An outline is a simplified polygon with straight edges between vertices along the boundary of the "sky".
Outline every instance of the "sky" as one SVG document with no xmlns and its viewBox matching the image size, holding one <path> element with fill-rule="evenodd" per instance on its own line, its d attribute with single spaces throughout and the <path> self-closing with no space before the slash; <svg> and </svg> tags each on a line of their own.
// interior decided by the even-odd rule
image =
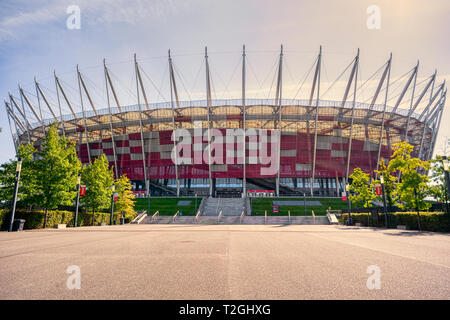
<svg viewBox="0 0 450 320">
<path fill-rule="evenodd" d="M 204 47 L 207 46 L 213 84 L 213 98 L 240 98 L 242 45 L 246 45 L 248 63 L 247 72 L 247 98 L 274 98 L 275 90 L 273 86 L 281 43 L 284 49 L 283 80 L 283 98 L 307 98 L 312 80 L 311 71 L 321 45 L 323 52 L 323 66 L 321 79 L 322 99 L 338 100 L 342 97 L 349 71 L 339 77 L 360 50 L 360 67 L 359 84 L 368 83 L 357 97 L 357 101 L 368 101 L 381 75 L 375 72 L 393 55 L 390 92 L 393 97 L 400 92 L 412 68 L 420 61 L 418 84 L 422 84 L 437 69 L 437 84 L 450 78 L 450 42 L 448 36 L 450 29 L 450 2 L 446 0 L 290 0 L 100 0 L 13 0 L 1 0 L 0 5 L 0 98 L 7 99 L 9 90 L 15 97 L 19 97 L 18 84 L 22 86 L 32 102 L 36 103 L 33 79 L 37 77 L 52 104 L 56 104 L 53 70 L 59 76 L 77 110 L 81 110 L 76 73 L 77 63 L 98 106 L 106 108 L 103 58 L 111 72 L 122 105 L 137 104 L 133 64 L 133 56 L 136 52 L 150 103 L 170 100 L 167 53 L 170 48 L 174 62 L 181 100 L 205 99 Z M 0 146 L 0 163 L 14 157 L 14 149 L 3 100 L 0 107 Z M 442 150 L 446 136 L 450 137 L 448 102 L 442 120 L 435 152 Z M 67 12 L 67 8 L 74 5 L 80 8 L 80 29 L 69 29 L 66 23 L 73 11 Z M 374 11 L 368 10 L 372 5 L 379 8 L 378 28 L 374 28 Z M 44 118 L 50 118 L 50 112 L 43 110 Z M 402 107 L 406 108 L 410 106 L 406 100 Z M 63 112 L 68 113 L 67 107 L 63 106 Z M 31 111 L 26 114 L 33 118 Z"/>
</svg>

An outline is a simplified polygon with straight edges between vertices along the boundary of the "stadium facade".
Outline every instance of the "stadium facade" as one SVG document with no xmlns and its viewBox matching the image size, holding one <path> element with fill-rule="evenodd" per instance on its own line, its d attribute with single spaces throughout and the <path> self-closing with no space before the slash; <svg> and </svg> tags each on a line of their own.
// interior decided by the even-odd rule
<svg viewBox="0 0 450 320">
<path fill-rule="evenodd" d="M 169 51 L 169 72 L 171 99 L 168 103 L 149 104 L 141 75 L 140 67 L 135 57 L 137 104 L 125 106 L 120 104 L 108 67 L 104 63 L 104 71 L 108 105 L 101 107 L 94 104 L 90 91 L 77 67 L 79 98 L 82 110 L 75 110 L 58 76 L 54 75 L 58 104 L 50 103 L 41 85 L 35 80 L 37 103 L 31 101 L 23 88 L 19 89 L 20 98 L 10 95 L 5 105 L 15 146 L 32 142 L 38 149 L 49 126 L 56 122 L 61 133 L 76 141 L 78 156 L 84 165 L 102 154 L 106 155 L 116 175 L 126 174 L 133 182 L 134 190 L 145 194 L 148 189 L 151 195 L 188 195 L 239 196 L 260 190 L 280 195 L 303 194 L 337 196 L 344 190 L 345 183 L 356 166 L 373 175 L 380 161 L 391 156 L 393 144 L 405 140 L 414 146 L 414 155 L 427 161 L 432 156 L 444 108 L 446 96 L 445 84 L 436 84 L 436 73 L 423 81 L 419 91 L 417 80 L 419 63 L 407 75 L 405 83 L 397 96 L 389 97 L 392 55 L 380 70 L 381 75 L 370 103 L 357 102 L 358 82 L 359 52 L 349 66 L 345 89 L 339 102 L 320 99 L 321 68 L 322 51 L 317 55 L 311 91 L 307 99 L 288 99 L 283 97 L 283 48 L 279 54 L 275 99 L 253 99 L 246 96 L 246 55 L 245 47 L 242 54 L 242 99 L 212 100 L 207 49 L 205 55 L 206 76 L 205 101 L 179 101 L 176 80 Z M 252 129 L 258 131 L 265 130 L 276 147 L 277 169 L 275 173 L 263 174 L 261 169 L 268 166 L 254 159 L 260 155 L 262 144 L 246 135 Z M 174 162 L 172 151 L 176 143 L 172 138 L 174 129 L 184 129 L 192 135 L 190 157 L 200 152 L 207 155 L 201 162 L 183 163 Z M 226 136 L 230 130 L 241 129 L 241 139 L 223 141 L 224 150 L 231 151 L 231 158 L 224 153 L 222 163 L 209 163 L 207 158 L 215 156 L 213 144 L 207 146 L 211 138 L 208 129 L 214 129 Z M 41 111 L 45 108 L 53 115 L 50 119 L 43 119 Z M 67 105 L 71 112 L 62 115 L 61 104 Z M 406 100 L 409 108 L 399 108 Z M 242 162 L 244 151 L 246 160 Z M 383 103 L 377 104 L 379 98 Z"/>
</svg>

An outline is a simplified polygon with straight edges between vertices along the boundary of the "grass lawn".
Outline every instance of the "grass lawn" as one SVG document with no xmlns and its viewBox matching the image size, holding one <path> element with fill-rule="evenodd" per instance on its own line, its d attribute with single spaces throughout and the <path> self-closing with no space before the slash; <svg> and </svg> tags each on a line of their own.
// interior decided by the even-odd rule
<svg viewBox="0 0 450 320">
<path fill-rule="evenodd" d="M 304 215 L 304 205 L 296 206 L 286 206 L 278 205 L 279 213 L 273 213 L 273 200 L 282 201 L 302 201 L 305 199 L 302 197 L 300 198 L 260 198 L 252 200 L 252 211 L 253 215 L 264 215 L 265 210 L 267 210 L 267 215 L 288 215 L 288 210 L 294 216 Z M 314 210 L 315 215 L 326 215 L 326 211 L 330 206 L 332 210 L 341 210 L 347 208 L 347 202 L 343 202 L 341 198 L 306 198 L 306 201 L 320 201 L 322 205 L 320 206 L 306 206 L 307 215 L 312 215 L 310 211 Z"/>
<path fill-rule="evenodd" d="M 178 211 L 182 212 L 183 216 L 188 215 L 195 215 L 195 198 L 150 198 L 150 216 L 158 210 L 160 215 L 174 215 Z M 135 210 L 140 211 L 147 210 L 147 198 L 137 198 L 135 202 Z M 190 205 L 186 206 L 178 206 L 177 203 L 184 200 L 187 201 L 191 201 Z M 197 210 L 199 206 L 202 198 L 197 198 Z"/>
</svg>

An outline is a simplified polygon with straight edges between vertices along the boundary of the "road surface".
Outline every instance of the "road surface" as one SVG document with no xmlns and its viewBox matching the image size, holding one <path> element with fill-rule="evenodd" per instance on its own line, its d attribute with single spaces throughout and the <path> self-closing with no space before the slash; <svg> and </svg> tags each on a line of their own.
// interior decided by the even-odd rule
<svg viewBox="0 0 450 320">
<path fill-rule="evenodd" d="M 258 225 L 127 225 L 123 226 L 86 227 L 76 229 L 28 231 L 12 233 L 0 232 L 0 299 L 450 299 L 450 234 L 335 226 L 291 225 Z"/>
</svg>

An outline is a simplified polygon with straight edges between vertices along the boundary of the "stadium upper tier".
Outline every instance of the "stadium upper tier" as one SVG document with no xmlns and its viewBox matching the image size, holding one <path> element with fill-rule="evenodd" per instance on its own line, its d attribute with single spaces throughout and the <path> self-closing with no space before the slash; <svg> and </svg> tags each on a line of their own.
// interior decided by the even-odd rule
<svg viewBox="0 0 450 320">
<path fill-rule="evenodd" d="M 150 123 L 161 122 L 172 122 L 171 102 L 164 102 L 145 105 L 134 105 L 124 106 L 120 109 L 116 107 L 104 108 L 95 111 L 89 110 L 72 114 L 67 114 L 53 118 L 45 119 L 41 122 L 31 122 L 31 130 L 37 129 L 42 131 L 42 125 L 48 126 L 56 122 L 63 122 L 67 132 L 84 126 L 84 117 L 88 122 L 88 128 L 102 123 L 109 126 L 109 120 L 110 111 L 113 116 L 113 127 L 122 121 L 127 125 L 139 120 L 137 113 L 141 110 L 143 116 L 142 121 Z M 312 105 L 309 105 L 309 100 L 301 99 L 281 99 L 282 116 L 289 120 L 294 116 L 296 120 L 314 120 L 314 115 L 308 109 L 315 109 L 316 101 L 312 100 Z M 180 101 L 179 106 L 175 110 L 175 117 L 191 117 L 189 121 L 204 118 L 208 113 L 208 100 L 196 100 L 194 101 Z M 246 99 L 246 115 L 249 119 L 259 116 L 277 115 L 277 106 L 275 99 Z M 243 115 L 242 99 L 211 100 L 211 116 L 217 118 L 234 115 Z M 319 100 L 319 116 L 338 116 L 335 110 L 344 109 L 346 115 L 353 107 L 353 102 L 347 101 L 343 105 L 342 101 Z M 374 104 L 371 108 L 369 103 L 355 102 L 355 110 L 366 112 L 365 116 L 361 114 L 354 117 L 356 119 L 360 118 L 365 119 L 369 110 L 373 112 L 369 115 L 372 120 L 377 121 L 375 115 L 382 113 L 384 109 L 384 104 Z M 386 106 L 386 114 L 407 118 L 409 110 Z M 420 113 L 411 113 L 409 117 L 420 121 Z M 344 116 L 342 120 L 337 117 L 336 121 L 346 121 L 349 117 Z M 25 130 L 19 130 L 19 134 L 25 134 Z M 119 117 L 125 115 L 127 117 Z M 179 120 L 185 122 L 187 120 Z"/>
<path fill-rule="evenodd" d="M 108 108 L 97 110 L 97 115 L 91 112 L 64 115 L 62 119 L 57 117 L 59 130 L 69 138 L 76 141 L 80 159 L 85 163 L 102 153 L 107 154 L 112 166 L 116 161 L 120 173 L 127 173 L 132 180 L 143 180 L 142 147 L 140 137 L 142 124 L 144 151 L 148 158 L 149 176 L 155 179 L 175 178 L 175 171 L 169 169 L 173 165 L 170 155 L 172 147 L 171 133 L 174 128 L 192 129 L 200 127 L 204 129 L 208 129 L 208 111 L 207 100 L 201 101 L 180 102 L 180 106 L 172 110 L 170 102 L 151 105 L 136 105 L 111 108 L 111 114 Z M 387 106 L 384 114 L 384 105 L 372 105 L 356 102 L 352 118 L 353 102 L 326 101 L 320 100 L 317 122 L 316 177 L 326 177 L 345 176 L 347 153 L 351 151 L 350 162 L 350 170 L 355 167 L 360 167 L 369 172 L 375 170 L 378 158 L 389 158 L 392 144 L 404 140 L 408 126 L 408 142 L 415 146 L 415 153 L 427 159 L 431 156 L 433 127 L 417 113 L 408 114 L 407 110 L 397 109 Z M 315 100 L 310 106 L 308 100 L 282 100 L 281 109 L 281 125 L 279 125 L 278 107 L 273 99 L 247 99 L 245 107 L 245 129 L 265 129 L 270 131 L 281 127 L 281 177 L 310 177 L 313 159 L 315 126 Z M 243 107 L 239 99 L 233 100 L 212 100 L 209 113 L 210 128 L 221 129 L 230 129 L 243 128 Z M 39 145 L 44 133 L 57 119 L 48 119 L 43 121 L 44 127 L 39 123 L 33 123 L 32 128 L 19 134 L 21 143 L 27 143 L 29 134 L 35 145 Z M 215 177 L 242 177 L 242 165 L 238 165 L 236 160 L 234 164 L 220 170 L 213 167 Z M 179 171 L 179 178 L 208 178 L 208 167 L 204 162 L 196 167 L 198 173 Z M 261 165 L 249 164 L 254 167 L 254 171 L 247 169 L 247 177 L 259 177 L 258 171 Z M 112 150 L 111 127 L 113 128 L 115 151 Z M 349 149 L 350 133 L 352 137 L 352 148 Z M 240 148 L 236 145 L 232 148 L 237 152 Z M 89 152 L 87 146 L 89 140 Z"/>
<path fill-rule="evenodd" d="M 380 161 L 391 156 L 393 143 L 406 141 L 414 146 L 413 155 L 426 160 L 432 157 L 446 99 L 445 82 L 438 84 L 436 74 L 418 79 L 418 64 L 402 76 L 391 80 L 391 67 L 392 57 L 371 76 L 359 84 L 359 52 L 347 67 L 325 91 L 320 91 L 322 60 L 321 50 L 304 79 L 311 75 L 312 82 L 305 99 L 289 99 L 283 89 L 283 48 L 279 54 L 278 67 L 273 77 L 274 99 L 255 99 L 247 96 L 246 79 L 246 54 L 244 46 L 242 57 L 241 99 L 213 100 L 210 70 L 206 48 L 203 64 L 206 72 L 204 100 L 180 101 L 172 58 L 168 56 L 168 83 L 170 90 L 170 101 L 162 103 L 149 103 L 138 60 L 134 59 L 135 105 L 123 105 L 114 85 L 118 80 L 103 62 L 106 99 L 100 104 L 92 99 L 92 82 L 86 84 L 84 75 L 77 69 L 78 91 L 54 75 L 56 91 L 52 99 L 48 99 L 48 91 L 35 80 L 36 95 L 30 98 L 30 92 L 19 87 L 19 98 L 11 94 L 5 104 L 15 145 L 31 143 L 39 148 L 49 127 L 56 122 L 60 133 L 76 142 L 79 159 L 85 164 L 102 154 L 106 155 L 117 176 L 125 174 L 136 183 L 148 190 L 150 185 L 164 179 L 165 187 L 158 187 L 165 192 L 175 185 L 176 194 L 180 194 L 180 181 L 184 180 L 186 192 L 193 186 L 209 189 L 205 194 L 214 195 L 217 186 L 228 186 L 235 189 L 238 184 L 245 193 L 247 183 L 268 189 L 275 188 L 277 194 L 298 189 L 300 179 L 303 190 L 309 188 L 312 195 L 317 188 L 323 194 L 339 194 L 339 184 L 347 181 L 354 168 L 358 167 L 371 174 L 378 168 Z M 216 152 L 216 142 L 207 129 L 215 129 L 224 136 L 230 135 L 232 129 L 244 129 L 240 140 L 222 141 L 223 154 Z M 258 133 L 267 132 L 275 149 L 271 149 L 259 140 L 253 142 L 245 132 L 253 129 Z M 175 129 L 183 129 L 193 137 L 188 147 L 184 142 L 174 142 L 171 138 Z M 275 172 L 267 173 L 268 164 L 260 160 L 261 155 L 277 156 Z M 185 148 L 179 156 L 194 161 L 175 164 L 172 152 L 176 146 Z M 342 90 L 332 95 L 343 99 L 328 100 L 323 97 L 340 81 Z M 334 193 L 329 191 L 329 181 L 337 186 Z M 199 162 L 193 160 L 198 152 L 204 155 Z M 364 100 L 365 93 L 371 92 L 369 100 Z M 65 86 L 72 89 L 70 96 Z M 43 117 L 43 108 L 49 116 Z M 217 159 L 211 164 L 208 159 Z"/>
</svg>

